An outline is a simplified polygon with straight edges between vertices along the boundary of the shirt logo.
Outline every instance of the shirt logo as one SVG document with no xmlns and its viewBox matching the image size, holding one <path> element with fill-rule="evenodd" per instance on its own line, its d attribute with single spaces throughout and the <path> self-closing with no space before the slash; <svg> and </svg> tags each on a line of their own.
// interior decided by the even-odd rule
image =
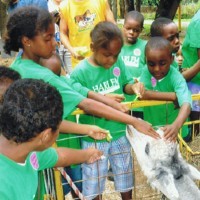
<svg viewBox="0 0 200 200">
<path fill-rule="evenodd" d="M 33 168 L 36 170 L 39 168 L 39 165 L 36 153 L 35 152 L 31 154 L 30 158 L 30 162 Z"/>
<path fill-rule="evenodd" d="M 121 76 L 120 75 L 120 68 L 119 67 L 115 67 L 113 70 L 113 75 L 117 77 Z"/>
</svg>

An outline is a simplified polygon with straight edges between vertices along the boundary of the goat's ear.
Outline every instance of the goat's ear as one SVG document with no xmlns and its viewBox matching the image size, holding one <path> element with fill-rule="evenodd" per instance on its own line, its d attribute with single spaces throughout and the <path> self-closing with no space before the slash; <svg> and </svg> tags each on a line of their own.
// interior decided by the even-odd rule
<svg viewBox="0 0 200 200">
<path fill-rule="evenodd" d="M 194 180 L 200 180 L 200 173 L 196 168 L 189 164 L 188 163 L 189 171 L 189 176 Z"/>
<path fill-rule="evenodd" d="M 145 152 L 148 156 L 149 155 L 150 149 L 150 144 L 148 142 L 145 147 Z"/>
</svg>

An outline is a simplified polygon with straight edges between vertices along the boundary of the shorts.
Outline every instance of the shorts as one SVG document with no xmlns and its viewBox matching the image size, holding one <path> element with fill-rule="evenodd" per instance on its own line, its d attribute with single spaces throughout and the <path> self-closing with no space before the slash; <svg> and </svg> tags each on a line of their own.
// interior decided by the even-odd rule
<svg viewBox="0 0 200 200">
<path fill-rule="evenodd" d="M 80 181 L 82 180 L 82 176 L 81 165 L 75 165 L 77 166 L 73 168 L 69 167 L 66 167 L 64 168 L 66 172 L 70 177 L 75 184 L 77 188 L 78 188 L 81 193 L 82 191 L 82 182 L 79 182 Z M 64 195 L 66 195 L 73 190 L 70 185 L 69 185 L 67 180 L 62 176 L 62 180 L 63 190 Z M 76 182 L 77 180 L 78 182 Z"/>
<path fill-rule="evenodd" d="M 190 82 L 186 84 L 188 85 L 188 87 L 192 94 L 200 94 L 200 85 Z M 192 103 L 192 111 L 198 111 L 199 113 L 200 109 L 200 100 L 194 100 Z"/>
<path fill-rule="evenodd" d="M 98 161 L 92 164 L 85 164 L 87 163 L 82 164 L 83 188 L 83 194 L 87 199 L 91 199 L 95 198 L 98 194 L 102 194 L 105 188 L 105 182 L 108 175 L 108 160 L 112 169 L 112 173 L 114 174 L 114 180 L 115 190 L 119 192 L 126 192 L 132 190 L 133 186 L 133 161 L 131 153 L 131 146 L 125 135 L 117 140 L 109 142 L 102 142 L 96 143 L 96 147 L 97 149 L 101 150 L 106 158 Z M 82 141 L 82 149 L 86 149 L 92 146 L 95 146 L 95 143 L 92 142 Z"/>
</svg>

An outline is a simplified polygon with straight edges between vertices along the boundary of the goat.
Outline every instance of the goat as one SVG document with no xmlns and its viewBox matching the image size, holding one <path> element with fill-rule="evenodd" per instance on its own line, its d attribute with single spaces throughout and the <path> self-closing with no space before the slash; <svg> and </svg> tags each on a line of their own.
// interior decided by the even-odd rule
<svg viewBox="0 0 200 200">
<path fill-rule="evenodd" d="M 160 128 L 156 131 L 161 135 L 161 139 L 155 139 L 147 135 L 143 134 L 139 132 L 134 128 L 130 125 L 127 125 L 126 135 L 136 155 L 139 164 L 141 168 L 152 188 L 156 189 L 163 193 L 165 196 L 171 200 L 200 200 L 200 191 L 194 181 L 195 180 L 200 180 L 200 172 L 194 167 L 186 162 L 183 158 L 179 150 L 177 143 L 167 141 L 163 139 L 163 132 Z"/>
</svg>

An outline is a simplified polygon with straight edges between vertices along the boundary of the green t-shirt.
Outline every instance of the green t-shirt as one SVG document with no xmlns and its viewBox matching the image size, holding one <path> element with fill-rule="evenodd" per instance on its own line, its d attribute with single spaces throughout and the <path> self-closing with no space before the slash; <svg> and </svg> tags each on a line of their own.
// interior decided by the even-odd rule
<svg viewBox="0 0 200 200">
<path fill-rule="evenodd" d="M 17 71 L 21 74 L 22 78 L 28 78 L 41 79 L 46 82 L 54 86 L 60 93 L 62 97 L 64 108 L 64 112 L 63 119 L 66 119 L 70 121 L 76 122 L 75 116 L 71 116 L 70 113 L 75 110 L 77 105 L 85 98 L 86 98 L 89 90 L 87 88 L 83 87 L 78 83 L 72 83 L 70 79 L 66 77 L 62 76 L 60 76 L 60 77 L 56 75 L 50 70 L 36 63 L 31 60 L 21 59 L 21 57 L 18 57 L 10 67 Z M 77 136 L 74 134 L 61 134 L 63 133 L 59 134 L 57 145 L 59 145 L 57 146 L 68 147 L 78 149 L 80 149 L 80 142 L 78 138 L 74 138 Z M 73 137 L 73 139 L 68 139 L 69 137 Z"/>
<path fill-rule="evenodd" d="M 77 106 L 85 97 L 77 92 L 73 89 L 72 90 L 71 85 L 67 84 L 68 83 L 55 74 L 50 70 L 47 68 L 43 67 L 40 65 L 31 60 L 23 59 L 22 60 L 20 56 L 11 64 L 11 68 L 19 72 L 22 78 L 27 78 L 40 79 L 50 84 L 56 88 L 60 93 L 61 94 L 64 107 L 64 111 L 63 118 L 65 118 L 69 116 L 71 112 L 75 110 Z"/>
<path fill-rule="evenodd" d="M 178 71 L 179 71 L 179 67 L 177 61 L 174 59 L 171 65 Z M 175 59 L 175 54 L 174 57 Z"/>
<path fill-rule="evenodd" d="M 117 63 L 116 63 L 109 69 L 105 69 L 104 67 L 100 66 L 95 66 L 91 65 L 86 59 L 79 63 L 73 71 L 70 77 L 74 82 L 78 82 L 82 85 L 88 88 L 93 91 L 103 94 L 113 93 L 122 94 L 123 92 L 123 88 L 126 84 L 130 82 L 132 83 L 133 81 L 129 74 L 128 74 L 126 69 Z M 110 131 L 111 135 L 113 136 L 113 140 L 115 140 L 125 135 L 125 130 L 126 126 L 125 124 L 109 120 L 107 120 L 103 118 L 98 118 L 93 116 L 85 115 L 80 115 L 79 121 L 80 123 L 89 124 L 94 124 L 99 126 Z M 91 138 L 84 138 L 84 140 L 91 141 L 95 141 Z M 101 140 L 104 141 L 106 140 Z"/>
<path fill-rule="evenodd" d="M 145 48 L 147 41 L 142 39 L 138 38 L 136 43 L 131 45 L 129 45 L 125 44 L 122 48 L 120 53 L 118 57 L 118 62 L 126 67 L 128 71 L 133 79 L 133 80 L 137 78 L 138 79 L 140 79 L 140 77 L 142 70 L 144 67 L 146 62 L 145 59 Z M 126 102 L 132 101 L 135 99 L 135 95 L 131 95 L 125 94 Z M 133 109 L 137 111 L 142 111 L 142 108 L 136 108 L 138 109 Z"/>
<path fill-rule="evenodd" d="M 200 9 L 194 16 L 191 21 L 187 29 L 186 35 L 182 46 L 183 62 L 182 67 L 185 68 L 189 68 L 193 66 L 198 60 L 198 54 L 197 50 L 200 49 Z M 200 85 L 200 72 L 190 81 L 192 82 Z"/>
<path fill-rule="evenodd" d="M 48 168 L 52 168 L 56 163 L 58 159 L 57 151 L 53 148 L 49 148 L 41 152 L 33 152 L 29 154 L 25 162 L 26 163 L 21 164 L 17 163 L 5 156 L 1 154 L 0 155 L 0 184 L 1 182 L 0 189 L 0 199 L 3 200 L 33 200 L 35 196 L 38 184 L 38 171 Z"/>
<path fill-rule="evenodd" d="M 154 84 L 151 83 L 152 76 L 147 68 L 148 67 L 145 67 L 142 73 L 141 78 L 141 82 L 143 82 L 147 90 L 151 90 L 163 92 L 175 92 L 177 96 L 178 101 L 180 108 L 184 103 L 188 103 L 191 105 L 192 101 L 190 92 L 189 91 L 185 80 L 181 74 L 175 68 L 171 66 L 169 71 L 167 75 L 162 79 L 158 81 Z M 150 122 L 153 126 L 170 124 L 173 123 L 176 118 L 178 114 L 179 110 L 174 108 L 174 104 L 169 104 L 165 105 L 161 105 L 148 107 L 144 107 L 144 120 Z"/>
<path fill-rule="evenodd" d="M 145 48 L 147 41 L 143 40 L 138 38 L 136 43 L 132 45 L 129 45 L 125 44 L 122 48 L 120 53 L 118 57 L 118 62 L 122 62 L 120 64 L 124 65 L 133 78 L 139 78 L 146 62 L 145 61 Z"/>
</svg>

